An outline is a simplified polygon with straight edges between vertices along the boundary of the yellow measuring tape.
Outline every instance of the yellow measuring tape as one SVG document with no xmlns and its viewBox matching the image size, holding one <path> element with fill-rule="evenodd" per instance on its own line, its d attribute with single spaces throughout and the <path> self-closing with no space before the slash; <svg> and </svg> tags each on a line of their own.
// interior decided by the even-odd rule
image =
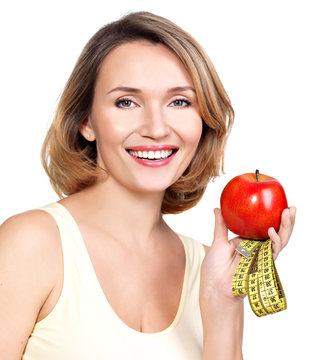
<svg viewBox="0 0 323 360">
<path fill-rule="evenodd" d="M 268 314 L 272 314 L 286 309 L 287 305 L 286 298 L 276 269 L 272 254 L 271 240 L 269 239 L 264 241 L 244 240 L 236 249 L 242 256 L 238 264 L 233 277 L 232 286 L 232 292 L 234 296 L 244 295 L 248 295 L 249 302 L 252 309 L 255 314 L 260 317 Z"/>
</svg>

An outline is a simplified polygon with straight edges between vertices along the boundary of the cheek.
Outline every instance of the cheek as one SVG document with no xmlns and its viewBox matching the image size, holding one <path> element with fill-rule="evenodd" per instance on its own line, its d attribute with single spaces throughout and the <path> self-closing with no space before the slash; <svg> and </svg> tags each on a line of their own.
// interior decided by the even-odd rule
<svg viewBox="0 0 323 360">
<path fill-rule="evenodd" d="M 184 128 L 186 133 L 182 135 L 186 138 L 185 139 L 186 143 L 191 146 L 195 150 L 198 145 L 199 142 L 202 134 L 203 123 L 201 118 L 199 117 L 195 119 L 192 119 L 189 123 L 188 122 Z"/>
<path fill-rule="evenodd" d="M 110 115 L 101 116 L 97 122 L 98 118 L 94 119 L 93 126 L 94 131 L 96 136 L 98 146 L 103 147 L 101 148 L 118 145 L 122 144 L 124 140 L 129 132 L 129 126 L 125 126 L 125 124 L 122 120 L 110 114 Z"/>
<path fill-rule="evenodd" d="M 124 128 L 118 124 L 118 122 L 114 120 L 114 117 L 108 116 L 103 116 L 105 117 L 100 117 L 100 121 L 96 121 L 99 119 L 94 116 L 92 125 L 96 138 L 96 142 L 98 158 L 97 157 L 98 165 L 104 168 L 109 168 L 111 165 L 111 160 L 113 163 L 115 158 L 120 155 L 118 151 L 116 154 L 117 149 L 119 152 L 120 144 L 123 143 L 125 136 Z"/>
</svg>

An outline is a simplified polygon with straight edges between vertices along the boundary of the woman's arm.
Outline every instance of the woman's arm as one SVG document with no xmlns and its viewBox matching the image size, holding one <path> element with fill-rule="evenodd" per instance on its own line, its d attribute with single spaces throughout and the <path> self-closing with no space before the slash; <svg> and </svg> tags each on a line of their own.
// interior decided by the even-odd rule
<svg viewBox="0 0 323 360">
<path fill-rule="evenodd" d="M 48 214 L 41 211 L 32 211 L 9 218 L 0 228 L 0 352 L 2 360 L 8 360 L 21 359 L 29 336 L 36 322 L 40 310 L 55 284 L 57 272 L 55 268 L 59 248 L 57 238 L 58 232 Z"/>
<path fill-rule="evenodd" d="M 243 297 L 234 297 L 232 294 L 232 280 L 235 269 L 240 259 L 240 255 L 234 250 L 243 239 L 237 238 L 228 241 L 228 231 L 223 220 L 220 209 L 215 209 L 215 223 L 214 240 L 212 246 L 208 248 L 201 269 L 200 296 L 200 305 L 203 327 L 204 348 L 203 349 L 203 360 L 239 360 L 243 359 L 242 352 L 243 322 Z M 269 229 L 269 235 L 272 240 L 274 258 L 276 258 L 281 250 L 287 245 L 293 229 L 295 221 L 296 209 L 292 207 L 283 211 L 279 232 L 277 234 L 273 229 Z"/>
<path fill-rule="evenodd" d="M 203 332 L 203 360 L 235 360 L 242 359 L 243 312 L 243 299 L 237 299 L 237 301 L 228 301 L 220 298 L 215 295 L 208 299 L 204 299 L 205 303 L 201 299 L 200 304 L 202 312 Z M 212 318 L 212 322 L 208 320 Z"/>
</svg>

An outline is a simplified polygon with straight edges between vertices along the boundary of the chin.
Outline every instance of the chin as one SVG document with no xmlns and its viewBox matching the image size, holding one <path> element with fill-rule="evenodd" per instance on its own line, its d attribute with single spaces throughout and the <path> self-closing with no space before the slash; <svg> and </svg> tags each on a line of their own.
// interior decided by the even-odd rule
<svg viewBox="0 0 323 360">
<path fill-rule="evenodd" d="M 168 187 L 172 185 L 170 184 L 165 185 L 159 184 L 152 184 L 154 185 L 146 186 L 139 186 L 133 189 L 133 190 L 137 191 L 136 190 L 142 193 L 161 193 L 165 192 Z"/>
<path fill-rule="evenodd" d="M 136 190 L 145 193 L 153 193 L 151 192 L 158 193 L 165 192 L 167 188 L 171 186 L 178 179 L 174 179 L 156 178 L 150 179 L 152 178 L 148 179 L 137 179 L 137 181 L 133 182 L 133 190 Z"/>
</svg>

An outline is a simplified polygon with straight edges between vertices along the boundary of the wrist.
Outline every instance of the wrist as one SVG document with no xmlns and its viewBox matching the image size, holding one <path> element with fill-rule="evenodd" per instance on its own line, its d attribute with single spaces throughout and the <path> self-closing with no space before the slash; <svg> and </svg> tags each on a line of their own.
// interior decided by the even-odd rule
<svg viewBox="0 0 323 360">
<path fill-rule="evenodd" d="M 200 302 L 203 329 L 203 360 L 220 359 L 230 359 L 234 360 L 242 358 L 243 316 L 243 299 L 230 299 L 219 297 L 215 295 L 209 299 L 209 302 Z"/>
<path fill-rule="evenodd" d="M 229 297 L 223 296 L 219 294 L 214 294 L 207 297 L 200 297 L 200 306 L 201 314 L 203 322 L 207 323 L 210 322 L 214 324 L 215 318 L 219 322 L 235 322 L 236 319 L 239 319 L 240 314 L 243 309 L 243 297 Z"/>
<path fill-rule="evenodd" d="M 199 302 L 201 307 L 210 308 L 208 307 L 215 308 L 230 309 L 239 308 L 243 302 L 245 296 L 234 296 L 231 292 L 229 293 L 222 292 L 218 290 L 212 290 L 208 291 L 200 291 Z"/>
</svg>

